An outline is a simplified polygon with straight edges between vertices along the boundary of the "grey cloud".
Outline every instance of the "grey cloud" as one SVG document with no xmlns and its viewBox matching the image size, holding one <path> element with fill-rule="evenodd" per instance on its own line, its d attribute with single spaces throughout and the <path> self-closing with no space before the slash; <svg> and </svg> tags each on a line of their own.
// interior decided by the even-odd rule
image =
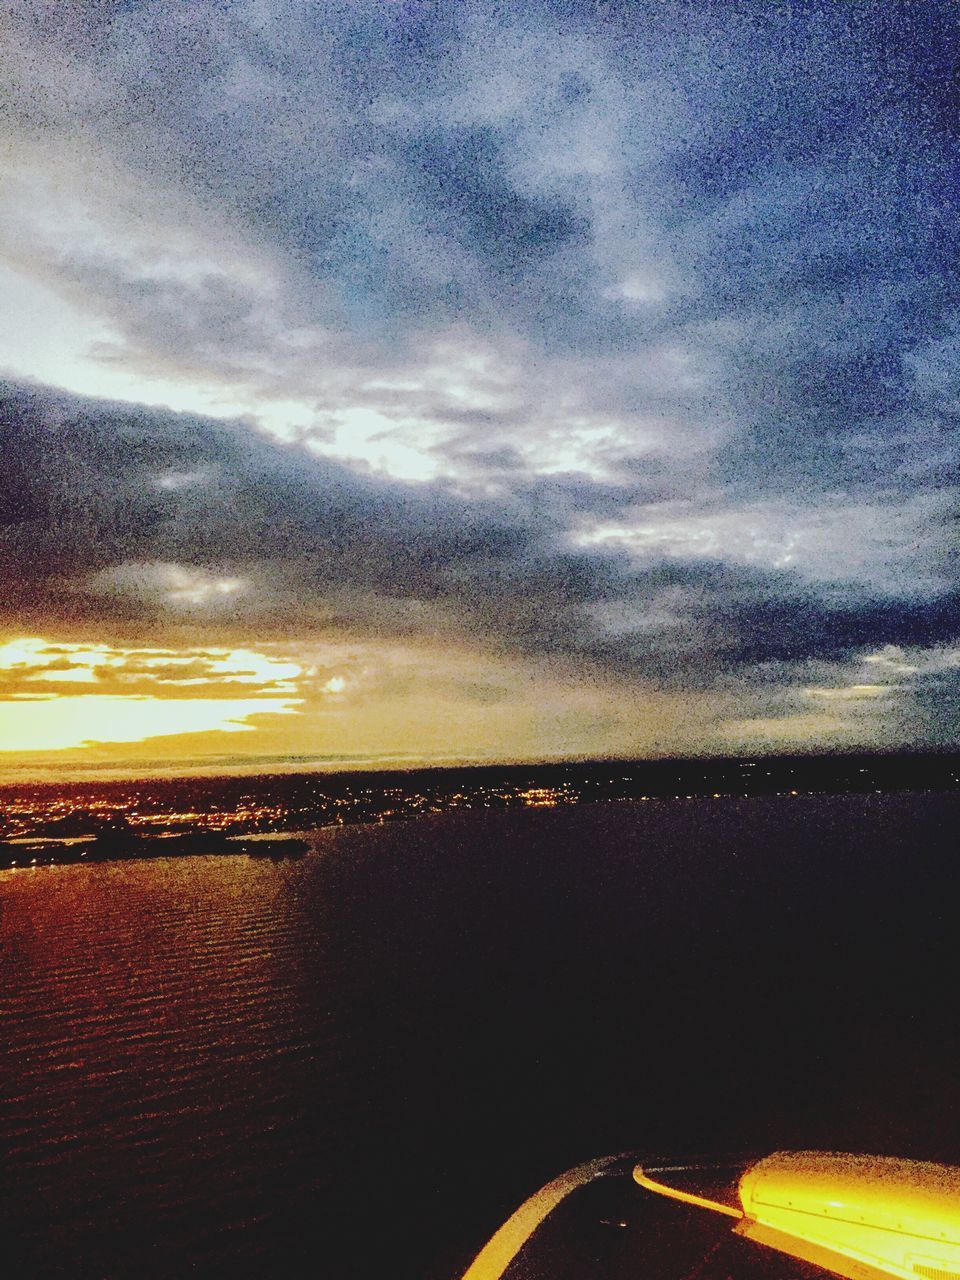
<svg viewBox="0 0 960 1280">
<path fill-rule="evenodd" d="M 77 401 L 63 395 L 7 388 L 1 422 L 12 491 L 23 495 L 3 534 L 6 623 L 102 623 L 117 627 L 177 626 L 187 620 L 204 634 L 288 634 L 291 628 L 473 640 L 486 645 L 575 664 L 591 664 L 655 683 L 709 686 L 727 671 L 842 657 L 870 645 L 937 645 L 960 633 L 957 590 L 928 597 L 872 597 L 852 584 L 815 585 L 790 572 L 673 558 L 639 564 L 620 550 L 571 550 L 566 530 L 578 504 L 589 500 L 589 485 L 556 486 L 553 506 L 531 512 L 530 502 L 458 497 L 443 486 L 403 485 L 363 475 L 235 426 L 155 411 Z M 200 477 L 191 485 L 157 487 L 157 477 L 174 473 Z"/>
<path fill-rule="evenodd" d="M 426 196 L 441 221 L 448 224 L 453 238 L 484 256 L 494 268 L 513 277 L 535 267 L 539 261 L 572 242 L 587 240 L 589 223 L 563 204 L 524 195 L 512 184 L 503 162 L 505 143 L 491 131 L 474 129 L 460 133 L 422 137 L 411 149 L 411 160 Z"/>
<path fill-rule="evenodd" d="M 0 427 L 10 492 L 19 496 L 7 514 L 5 572 L 19 609 L 70 582 L 76 590 L 61 602 L 63 610 L 84 608 L 83 582 L 88 584 L 100 610 L 112 608 L 133 618 L 170 591 L 187 592 L 225 577 L 250 578 L 249 608 L 256 612 L 266 604 L 284 610 L 348 590 L 388 594 L 399 586 L 405 597 L 427 600 L 440 596 L 447 578 L 475 563 L 491 564 L 520 554 L 533 537 L 530 529 L 492 508 L 457 501 L 443 493 L 369 478 L 256 435 L 248 428 L 123 407 L 73 401 L 65 396 L 7 391 Z M 172 473 L 207 475 L 195 485 L 164 487 L 157 482 Z M 181 566 L 180 580 L 169 566 Z"/>
<path fill-rule="evenodd" d="M 291 6 L 147 4 L 101 20 L 76 5 L 64 26 L 23 32 L 74 71 L 71 108 L 48 121 L 61 129 L 86 116 L 134 172 L 184 174 L 215 212 L 285 258 L 277 292 L 221 274 L 156 279 L 135 259 L 62 256 L 56 270 L 99 302 L 124 335 L 114 359 L 234 381 L 254 394 L 302 395 L 326 412 L 348 402 L 415 411 L 451 428 L 452 444 L 479 476 L 487 452 L 493 466 L 511 430 L 535 445 L 547 428 L 520 392 L 501 411 L 464 420 L 462 405 L 364 389 L 357 368 L 400 368 L 415 380 L 423 375 L 422 342 L 456 320 L 495 342 L 518 332 L 528 345 L 525 363 L 546 363 L 543 377 L 521 371 L 535 401 L 545 382 L 569 412 L 614 418 L 624 468 L 637 454 L 638 420 L 659 414 L 671 422 L 657 446 L 668 457 L 685 438 L 723 437 L 717 463 L 732 487 L 870 487 L 879 481 L 905 493 L 915 481 L 889 452 L 850 446 L 873 435 L 923 442 L 940 432 L 945 474 L 956 460 L 955 430 L 910 358 L 941 340 L 960 312 L 947 93 L 931 69 L 931 48 L 944 71 L 957 44 L 955 21 L 910 7 L 853 6 L 849 23 L 819 3 L 794 11 L 747 5 L 724 11 L 668 6 L 524 6 L 511 13 L 468 3 L 452 9 L 364 4 L 327 7 L 322 16 Z M 22 106 L 26 122 L 42 113 L 38 86 Z M 628 283 L 654 275 L 648 291 Z"/>
<path fill-rule="evenodd" d="M 0 497 L 9 617 L 53 616 L 136 626 L 166 618 L 180 565 L 192 626 L 203 626 L 204 584 L 241 579 L 219 627 L 307 625 L 485 638 L 485 642 L 670 683 L 722 682 L 730 672 L 798 671 L 874 644 L 937 644 L 956 633 L 955 539 L 960 236 L 955 215 L 957 15 L 929 5 L 734 5 L 543 3 L 516 6 L 337 4 L 316 8 L 277 3 L 63 5 L 54 24 L 35 6 L 18 6 L 9 119 L 36 154 L 109 157 L 118 185 L 77 197 L 102 235 L 45 238 L 28 191 L 8 237 L 24 262 L 116 329 L 102 362 L 217 387 L 258 412 L 274 400 L 299 404 L 298 445 L 277 446 L 258 429 L 9 391 L 2 428 L 7 482 Z M 808 527 L 838 495 L 894 530 L 887 544 L 853 521 L 789 573 L 720 541 L 713 564 L 664 549 L 643 561 L 611 546 L 571 551 L 571 533 L 646 508 L 654 525 L 676 504 L 702 516 L 725 510 L 749 532 L 762 504 L 787 504 Z M 339 417 L 362 408 L 437 466 L 440 480 L 417 488 L 310 456 L 309 444 L 336 447 Z"/>
</svg>

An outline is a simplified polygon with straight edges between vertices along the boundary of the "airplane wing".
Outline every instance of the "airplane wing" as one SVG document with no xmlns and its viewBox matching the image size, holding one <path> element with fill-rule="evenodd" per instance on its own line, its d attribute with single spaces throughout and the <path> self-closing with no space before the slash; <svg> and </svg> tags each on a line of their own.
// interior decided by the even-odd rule
<svg viewBox="0 0 960 1280">
<path fill-rule="evenodd" d="M 833 1275 L 849 1280 L 960 1280 L 960 1168 L 927 1162 L 822 1152 L 777 1152 L 761 1159 L 673 1164 L 641 1159 L 630 1153 L 588 1161 L 555 1178 L 521 1205 L 479 1252 L 461 1280 L 822 1280 Z"/>
</svg>

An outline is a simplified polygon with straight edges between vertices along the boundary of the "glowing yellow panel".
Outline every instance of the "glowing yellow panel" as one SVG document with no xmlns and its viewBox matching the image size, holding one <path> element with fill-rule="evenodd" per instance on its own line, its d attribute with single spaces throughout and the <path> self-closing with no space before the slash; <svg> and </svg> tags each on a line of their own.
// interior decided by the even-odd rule
<svg viewBox="0 0 960 1280">
<path fill-rule="evenodd" d="M 740 1192 L 745 1218 L 766 1228 L 818 1246 L 888 1274 L 911 1280 L 941 1280 L 954 1274 L 960 1279 L 960 1169 L 931 1163 L 870 1156 L 809 1152 L 778 1152 L 752 1166 L 741 1178 Z"/>
<path fill-rule="evenodd" d="M 641 1186 L 660 1195 L 739 1218 L 735 1231 L 744 1237 L 852 1280 L 881 1280 L 889 1275 L 907 1280 L 960 1280 L 960 1169 L 935 1163 L 871 1156 L 803 1151 L 774 1153 L 748 1167 L 738 1182 L 742 1211 L 651 1178 L 640 1165 L 634 1169 L 633 1178 Z"/>
</svg>

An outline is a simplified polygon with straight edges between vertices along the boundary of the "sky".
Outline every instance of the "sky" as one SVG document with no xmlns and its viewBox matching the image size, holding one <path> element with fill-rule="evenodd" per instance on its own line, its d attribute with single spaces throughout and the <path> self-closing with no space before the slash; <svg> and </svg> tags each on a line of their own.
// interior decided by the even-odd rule
<svg viewBox="0 0 960 1280">
<path fill-rule="evenodd" d="M 960 11 L 939 3 L 506 0 L 116 1 L 14 0 L 0 20 L 0 290 L 0 778 L 496 761 L 960 746 L 960 577 L 957 534 L 960 391 Z"/>
</svg>

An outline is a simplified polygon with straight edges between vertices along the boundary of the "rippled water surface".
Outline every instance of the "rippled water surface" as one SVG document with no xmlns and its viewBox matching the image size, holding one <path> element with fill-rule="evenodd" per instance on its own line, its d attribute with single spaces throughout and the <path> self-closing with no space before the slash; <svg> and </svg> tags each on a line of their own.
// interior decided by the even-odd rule
<svg viewBox="0 0 960 1280">
<path fill-rule="evenodd" d="M 960 1051 L 957 840 L 960 797 L 879 797 L 654 803 L 494 815 L 454 814 L 404 825 L 317 832 L 312 853 L 298 861 L 205 857 L 7 872 L 0 875 L 3 952 L 3 1235 L 12 1275 L 73 1277 L 196 1276 L 452 1277 L 516 1201 L 560 1169 L 592 1155 L 631 1147 L 671 1153 L 807 1145 L 888 1151 L 960 1161 Z"/>
</svg>

